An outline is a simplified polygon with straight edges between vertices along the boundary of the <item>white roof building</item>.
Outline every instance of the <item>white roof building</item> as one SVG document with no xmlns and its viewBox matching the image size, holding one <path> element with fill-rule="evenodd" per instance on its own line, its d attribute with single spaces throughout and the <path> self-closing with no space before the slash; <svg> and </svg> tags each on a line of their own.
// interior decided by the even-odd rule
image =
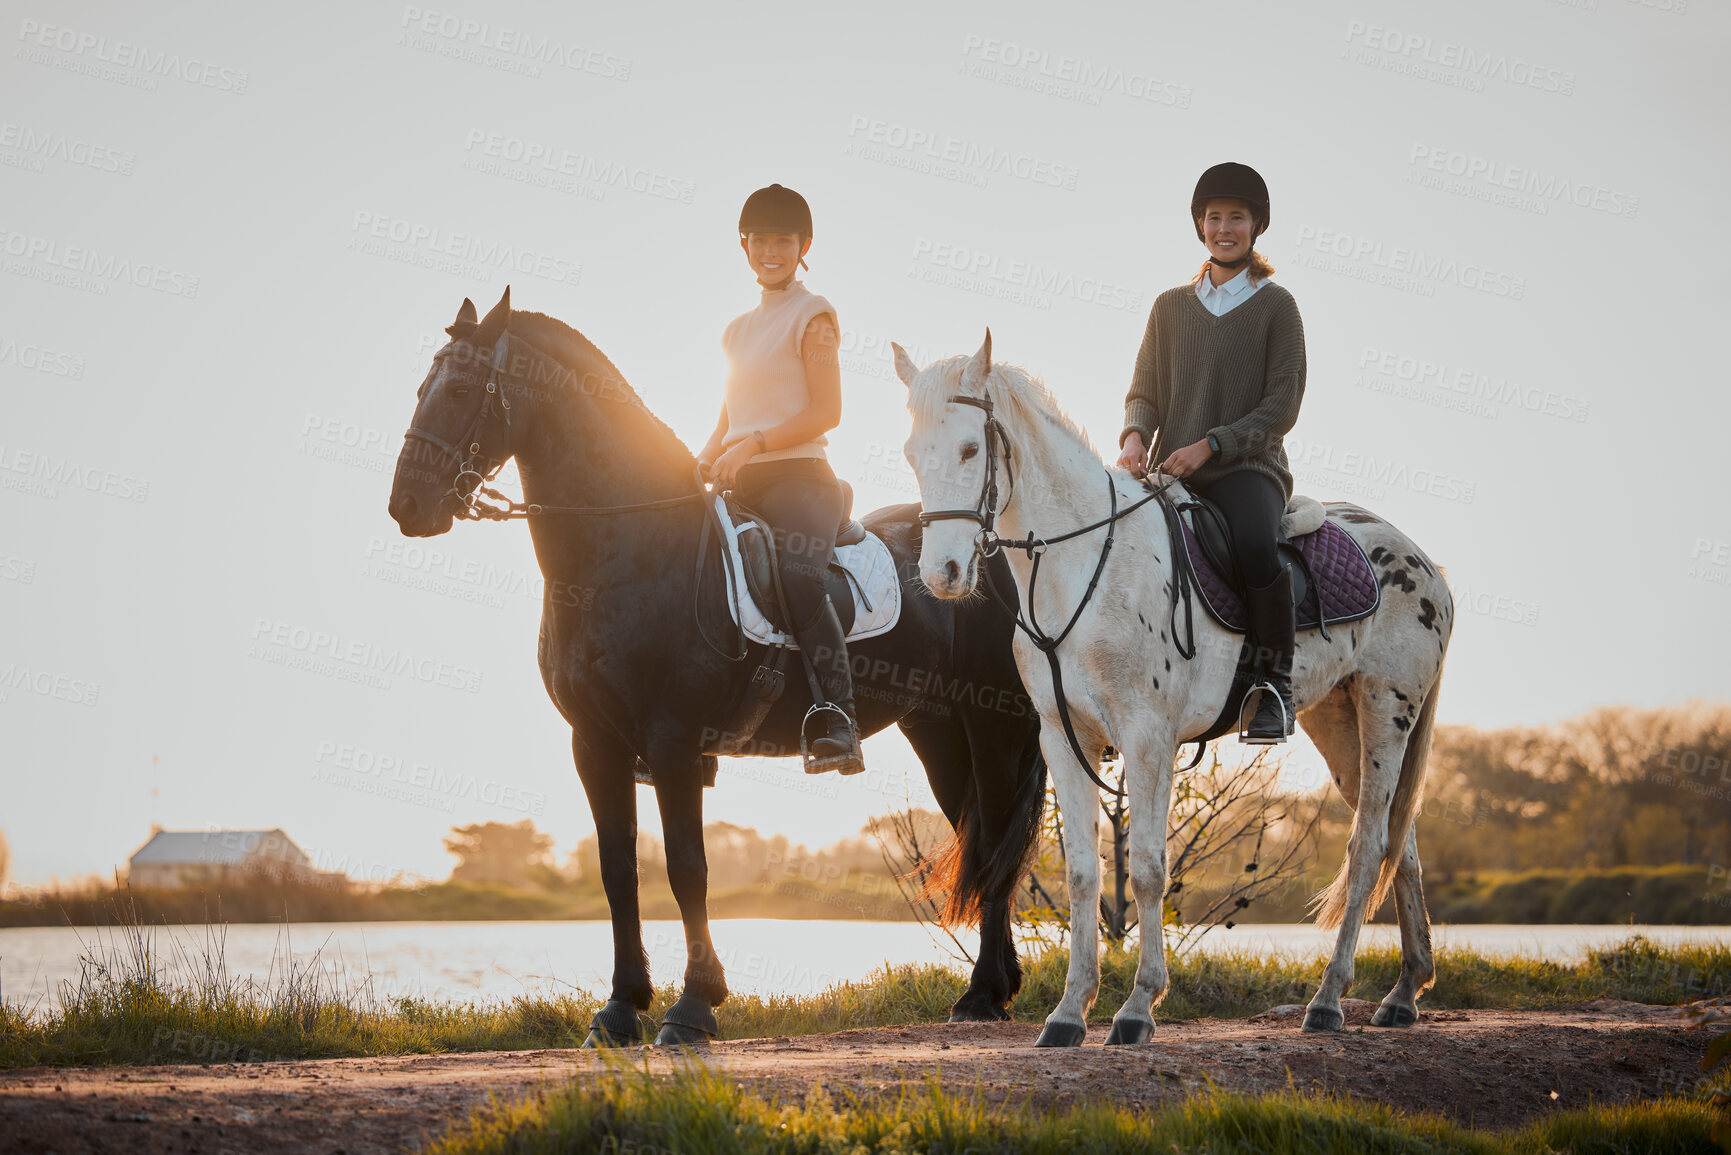
<svg viewBox="0 0 1731 1155">
<path fill-rule="evenodd" d="M 170 888 L 263 876 L 288 881 L 313 881 L 319 876 L 309 856 L 279 827 L 266 830 L 217 830 L 185 831 L 155 830 L 149 840 L 129 858 L 128 881 L 135 887 Z"/>
</svg>

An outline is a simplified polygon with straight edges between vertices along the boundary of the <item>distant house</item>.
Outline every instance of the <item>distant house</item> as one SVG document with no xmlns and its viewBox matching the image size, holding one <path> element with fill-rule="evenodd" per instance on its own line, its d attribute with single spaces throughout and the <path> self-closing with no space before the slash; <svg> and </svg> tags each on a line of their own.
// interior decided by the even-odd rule
<svg viewBox="0 0 1731 1155">
<path fill-rule="evenodd" d="M 129 858 L 128 881 L 134 887 L 163 889 L 262 880 L 346 886 L 348 879 L 340 872 L 318 872 L 309 856 L 281 829 L 174 831 L 159 829 Z"/>
</svg>

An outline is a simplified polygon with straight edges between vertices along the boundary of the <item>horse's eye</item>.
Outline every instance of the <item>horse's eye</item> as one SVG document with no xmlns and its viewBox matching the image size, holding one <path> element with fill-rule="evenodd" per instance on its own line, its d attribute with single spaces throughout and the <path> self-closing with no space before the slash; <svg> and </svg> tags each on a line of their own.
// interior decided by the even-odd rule
<svg viewBox="0 0 1731 1155">
<path fill-rule="evenodd" d="M 965 462 L 972 459 L 977 455 L 979 447 L 977 443 L 970 442 L 964 445 L 961 452 L 961 460 Z"/>
</svg>

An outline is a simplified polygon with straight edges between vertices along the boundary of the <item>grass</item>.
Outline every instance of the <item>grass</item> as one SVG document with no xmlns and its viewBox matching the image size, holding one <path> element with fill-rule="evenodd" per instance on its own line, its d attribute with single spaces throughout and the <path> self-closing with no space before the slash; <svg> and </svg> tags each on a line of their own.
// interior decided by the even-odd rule
<svg viewBox="0 0 1731 1155">
<path fill-rule="evenodd" d="M 85 953 L 78 982 L 66 984 L 53 1003 L 0 1002 L 0 1067 L 244 1061 L 575 1046 L 582 1041 L 599 1001 L 582 993 L 453 1003 L 379 996 L 364 977 L 357 982 L 321 959 L 281 959 L 263 980 L 227 973 L 219 928 L 207 928 L 203 947 L 160 955 L 151 929 L 133 924 Z M 1464 950 L 1438 953 L 1438 982 L 1421 1005 L 1427 1008 L 1541 1008 L 1566 1006 L 1601 997 L 1664 1005 L 1731 994 L 1731 947 L 1716 945 L 1662 947 L 1637 936 L 1574 965 L 1487 956 Z M 855 1028 L 941 1021 L 964 988 L 964 977 L 942 966 L 908 965 L 885 969 L 866 981 L 834 985 L 813 995 L 731 996 L 718 1013 L 724 1038 L 815 1034 Z M 1241 954 L 1173 959 L 1171 992 L 1157 1012 L 1161 1018 L 1240 1017 L 1310 998 L 1322 974 L 1323 959 Z M 1020 1021 L 1038 1021 L 1050 1011 L 1061 994 L 1068 954 L 1050 949 L 1027 960 L 1023 988 L 1010 1009 Z M 1129 992 L 1135 955 L 1117 948 L 1104 954 L 1095 1021 L 1106 1021 Z M 1366 949 L 1357 956 L 1355 995 L 1376 999 L 1395 983 L 1400 962 L 1394 949 Z M 658 1020 L 678 993 L 671 985 L 658 990 L 649 1014 Z"/>
<path fill-rule="evenodd" d="M 1265 1152 L 1274 1155 L 1399 1152 L 1570 1153 L 1676 1153 L 1717 1151 L 1708 1134 L 1714 1117 L 1705 1104 L 1676 1099 L 1559 1112 L 1512 1131 L 1475 1131 L 1432 1116 L 1410 1114 L 1372 1103 L 1292 1092 L 1257 1097 L 1212 1093 L 1149 1112 L 1101 1105 L 1042 1111 L 1018 1104 L 991 1104 L 978 1095 L 946 1093 L 931 1083 L 902 1089 L 900 1096 L 839 1102 L 821 1090 L 799 1097 L 770 1095 L 701 1068 L 663 1080 L 622 1064 L 613 1076 L 476 1113 L 427 1148 L 430 1155 L 596 1151 L 656 1153 L 847 1152 L 1008 1152 L 1048 1153 L 1133 1152 Z"/>
</svg>

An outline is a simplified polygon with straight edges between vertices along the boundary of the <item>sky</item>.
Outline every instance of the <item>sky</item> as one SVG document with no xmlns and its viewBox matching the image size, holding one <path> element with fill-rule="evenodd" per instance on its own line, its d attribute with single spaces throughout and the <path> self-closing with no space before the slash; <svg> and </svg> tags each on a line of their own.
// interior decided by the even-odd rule
<svg viewBox="0 0 1731 1155">
<path fill-rule="evenodd" d="M 844 417 L 829 454 L 862 510 L 916 498 L 898 451 L 909 425 L 888 342 L 924 361 L 974 349 L 990 324 L 996 356 L 1041 374 L 1104 451 L 1115 444 L 1130 370 L 1152 300 L 1200 265 L 1187 200 L 1201 170 L 1224 159 L 1253 164 L 1271 186 L 1272 224 L 1259 246 L 1302 310 L 1310 371 L 1302 414 L 1287 443 L 1300 492 L 1375 508 L 1447 568 L 1461 608 L 1439 709 L 1442 723 L 1541 725 L 1608 703 L 1666 704 L 1730 691 L 1731 517 L 1724 504 L 1725 368 L 1713 345 L 1731 296 L 1712 256 L 1727 244 L 1725 100 L 1713 77 L 1731 36 L 1731 9 L 1697 0 L 1629 0 L 1072 5 L 346 4 L 21 4 L 0 3 L 0 398 L 0 820 L 20 884 L 111 871 L 161 825 L 285 829 L 324 867 L 370 878 L 448 873 L 440 836 L 453 824 L 530 817 L 566 851 L 594 828 L 534 660 L 540 576 L 523 526 L 464 524 L 439 539 L 404 540 L 385 512 L 392 467 L 427 363 L 464 297 L 554 314 L 592 338 L 689 445 L 701 444 L 720 402 L 723 326 L 758 296 L 733 232 L 743 197 L 772 180 L 802 191 L 816 215 L 808 285 L 835 303 L 843 332 Z M 867 741 L 867 775 L 806 779 L 792 762 L 727 761 L 706 813 L 820 845 L 927 791 L 908 747 L 894 733 Z M 376 679 L 320 648 L 410 654 L 421 674 Z"/>
</svg>

